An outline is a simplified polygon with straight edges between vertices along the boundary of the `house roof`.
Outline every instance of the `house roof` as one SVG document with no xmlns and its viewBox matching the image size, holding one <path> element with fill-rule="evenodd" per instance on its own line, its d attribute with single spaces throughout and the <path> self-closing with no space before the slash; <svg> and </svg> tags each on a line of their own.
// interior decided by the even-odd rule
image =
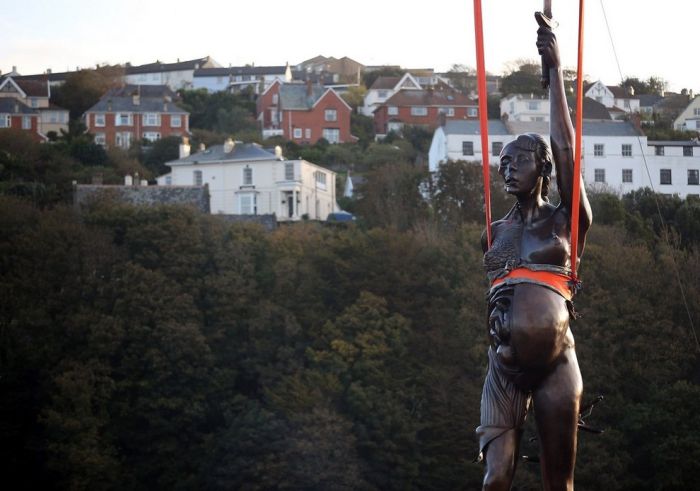
<svg viewBox="0 0 700 491">
<path fill-rule="evenodd" d="M 615 98 L 622 99 L 638 99 L 638 96 L 632 95 L 629 93 L 629 89 L 627 87 L 615 86 L 606 86 L 613 94 Z"/>
<path fill-rule="evenodd" d="M 376 90 L 393 89 L 396 85 L 401 79 L 403 77 L 391 76 L 381 76 L 376 78 L 373 84 L 371 85 L 369 90 Z"/>
<path fill-rule="evenodd" d="M 420 90 L 400 90 L 393 95 L 381 105 L 387 106 L 477 106 L 476 102 L 470 99 L 464 94 L 458 92 L 452 91 Z"/>
<path fill-rule="evenodd" d="M 584 97 L 583 102 L 583 119 L 598 120 L 608 120 L 612 119 L 609 110 L 604 105 L 589 97 Z M 574 112 L 576 108 L 576 96 L 567 97 L 567 103 Z"/>
<path fill-rule="evenodd" d="M 447 120 L 443 130 L 445 134 L 474 135 L 480 134 L 480 125 L 479 121 L 473 120 Z M 488 129 L 489 135 L 506 135 L 510 134 L 505 124 L 500 120 L 488 120 Z"/>
<path fill-rule="evenodd" d="M 38 114 L 38 112 L 20 101 L 16 99 L 4 97 L 0 99 L 0 113 L 19 114 Z"/>
<path fill-rule="evenodd" d="M 254 143 L 248 143 L 236 142 L 231 152 L 224 152 L 224 145 L 214 145 L 201 152 L 193 153 L 188 157 L 165 163 L 169 166 L 188 165 L 198 163 L 202 164 L 205 163 L 222 162 L 229 163 L 271 160 L 278 160 L 275 154 L 266 150 L 258 144 Z"/>
<path fill-rule="evenodd" d="M 49 97 L 50 95 L 48 85 L 48 81 L 45 77 L 43 80 L 38 79 L 19 79 L 13 78 L 14 81 L 28 97 Z"/>
<path fill-rule="evenodd" d="M 671 94 L 660 99 L 654 106 L 655 109 L 663 111 L 667 111 L 672 112 L 677 111 L 679 112 L 685 109 L 688 105 L 690 101 L 690 97 L 686 95 L 678 94 Z"/>
<path fill-rule="evenodd" d="M 614 121 L 583 121 L 583 134 L 589 136 L 611 136 L 615 137 L 620 136 L 631 136 L 635 137 L 639 136 L 643 136 L 643 133 L 632 124 L 626 121 Z"/>
<path fill-rule="evenodd" d="M 96 104 L 85 112 L 135 112 L 140 113 L 149 112 L 173 114 L 190 114 L 172 102 L 172 96 L 173 92 L 165 86 L 142 86 L 129 85 L 109 90 Z M 134 95 L 140 92 L 138 104 L 134 104 Z"/>
<path fill-rule="evenodd" d="M 649 107 L 653 106 L 663 98 L 663 96 L 656 94 L 641 94 L 637 97 L 640 101 L 640 107 Z"/>
<path fill-rule="evenodd" d="M 222 76 L 237 75 L 255 75 L 278 74 L 285 74 L 287 67 L 285 66 L 244 66 L 240 67 L 216 68 L 202 68 L 194 70 L 194 77 Z"/>
<path fill-rule="evenodd" d="M 283 109 L 288 110 L 300 109 L 307 110 L 313 107 L 313 106 L 328 89 L 318 85 L 311 85 L 311 95 L 307 94 L 307 84 L 290 83 L 281 85 L 279 91 L 280 101 L 280 105 Z"/>
<path fill-rule="evenodd" d="M 518 135 L 526 133 L 549 134 L 549 123 L 540 121 L 506 121 L 505 124 L 509 134 Z"/>
<path fill-rule="evenodd" d="M 648 146 L 674 146 L 678 147 L 691 146 L 697 147 L 700 146 L 700 141 L 694 140 L 676 140 L 672 141 L 668 140 L 649 140 L 647 143 Z"/>
<path fill-rule="evenodd" d="M 165 63 L 158 61 L 152 63 L 136 66 L 127 65 L 125 71 L 127 75 L 146 73 L 175 71 L 192 70 L 198 69 L 207 66 L 217 66 L 218 64 L 208 56 L 207 57 L 179 62 L 171 63 Z"/>
</svg>

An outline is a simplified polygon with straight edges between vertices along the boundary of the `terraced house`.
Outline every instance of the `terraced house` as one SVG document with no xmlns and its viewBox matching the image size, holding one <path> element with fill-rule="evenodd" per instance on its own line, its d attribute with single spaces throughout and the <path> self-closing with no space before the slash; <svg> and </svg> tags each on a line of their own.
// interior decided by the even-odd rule
<svg viewBox="0 0 700 491">
<path fill-rule="evenodd" d="M 94 135 L 95 142 L 106 147 L 117 147 L 128 149 L 133 142 L 142 140 L 153 142 L 168 136 L 185 136 L 189 134 L 189 113 L 173 102 L 177 96 L 166 85 L 157 85 L 145 86 L 128 85 L 108 91 L 99 102 L 84 113 L 84 119 L 88 132 Z"/>
</svg>

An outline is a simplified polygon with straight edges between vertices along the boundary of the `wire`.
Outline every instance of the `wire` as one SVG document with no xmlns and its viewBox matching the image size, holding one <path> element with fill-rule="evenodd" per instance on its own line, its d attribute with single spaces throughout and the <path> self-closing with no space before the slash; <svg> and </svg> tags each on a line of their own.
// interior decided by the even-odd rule
<svg viewBox="0 0 700 491">
<path fill-rule="evenodd" d="M 654 187 L 641 137 L 638 133 L 637 138 L 646 171 L 657 211 L 660 221 L 664 239 L 671 252 L 671 260 L 683 303 L 686 311 L 697 350 L 700 351 L 700 342 L 696 331 L 684 288 L 682 282 L 678 265 L 675 258 L 674 249 L 670 241 L 668 231 L 668 227 L 664 220 L 662 215 L 657 192 Z M 613 51 L 621 82 L 624 79 L 611 32 L 604 6 L 603 0 L 600 0 L 600 4 Z"/>
</svg>

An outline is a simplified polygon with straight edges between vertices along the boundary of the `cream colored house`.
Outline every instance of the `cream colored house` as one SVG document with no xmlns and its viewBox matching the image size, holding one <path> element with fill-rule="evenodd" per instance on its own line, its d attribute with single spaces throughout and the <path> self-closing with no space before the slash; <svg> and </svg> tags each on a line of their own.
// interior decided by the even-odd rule
<svg viewBox="0 0 700 491">
<path fill-rule="evenodd" d="M 336 174 L 328 169 L 304 160 L 288 160 L 283 157 L 279 148 L 273 154 L 257 144 L 246 144 L 228 139 L 225 144 L 200 149 L 197 153 L 190 154 L 190 145 L 184 140 L 180 147 L 180 159 L 166 163 L 171 168 L 171 172 L 157 178 L 158 185 L 208 185 L 210 197 L 210 209 L 212 214 L 254 215 L 275 214 L 278 221 L 296 221 L 305 218 L 313 220 L 326 220 L 329 214 L 338 211 L 336 203 Z"/>
<path fill-rule="evenodd" d="M 50 103 L 51 87 L 46 74 L 37 78 L 6 76 L 0 79 L 0 97 L 13 98 L 18 100 L 39 113 L 39 123 L 38 132 L 44 138 L 51 132 L 55 132 L 57 136 L 63 131 L 68 131 L 69 111 Z"/>
<path fill-rule="evenodd" d="M 700 96 L 693 97 L 689 104 L 674 121 L 673 125 L 674 129 L 679 130 L 696 131 L 700 134 Z"/>
</svg>

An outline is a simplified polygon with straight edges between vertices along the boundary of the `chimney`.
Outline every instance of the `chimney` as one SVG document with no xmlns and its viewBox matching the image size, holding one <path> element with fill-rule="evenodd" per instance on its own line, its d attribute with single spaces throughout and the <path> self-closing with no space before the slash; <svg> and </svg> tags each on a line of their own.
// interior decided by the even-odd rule
<svg viewBox="0 0 700 491">
<path fill-rule="evenodd" d="M 278 160 L 283 160 L 282 150 L 281 146 L 277 145 L 276 147 L 275 145 L 275 155 Z"/>
<path fill-rule="evenodd" d="M 52 73 L 52 69 L 48 68 L 46 71 L 47 75 L 51 75 Z"/>
<path fill-rule="evenodd" d="M 139 185 L 140 181 L 139 177 L 139 173 L 137 172 L 135 172 L 134 177 L 134 185 L 137 186 Z"/>
<path fill-rule="evenodd" d="M 309 79 L 307 79 L 306 84 L 306 93 L 307 97 L 311 97 L 312 95 L 313 90 L 312 81 Z"/>
<path fill-rule="evenodd" d="M 128 174 L 124 176 L 124 185 L 127 186 L 132 186 L 133 184 L 133 177 L 130 175 Z"/>
<path fill-rule="evenodd" d="M 224 141 L 223 149 L 225 153 L 229 153 L 232 152 L 235 146 L 235 143 L 231 137 L 227 138 L 225 142 Z"/>
<path fill-rule="evenodd" d="M 111 98 L 107 100 L 107 109 L 108 111 L 112 111 L 112 100 Z"/>
<path fill-rule="evenodd" d="M 140 105 L 140 94 L 137 92 L 136 92 L 132 94 L 132 99 L 133 105 L 138 106 Z"/>
<path fill-rule="evenodd" d="M 206 147 L 204 143 L 200 143 L 199 146 L 199 152 L 204 152 L 206 149 Z"/>
<path fill-rule="evenodd" d="M 183 137 L 181 142 L 179 146 L 179 159 L 183 159 L 189 156 L 191 148 L 189 142 L 189 138 L 187 137 Z"/>
</svg>

